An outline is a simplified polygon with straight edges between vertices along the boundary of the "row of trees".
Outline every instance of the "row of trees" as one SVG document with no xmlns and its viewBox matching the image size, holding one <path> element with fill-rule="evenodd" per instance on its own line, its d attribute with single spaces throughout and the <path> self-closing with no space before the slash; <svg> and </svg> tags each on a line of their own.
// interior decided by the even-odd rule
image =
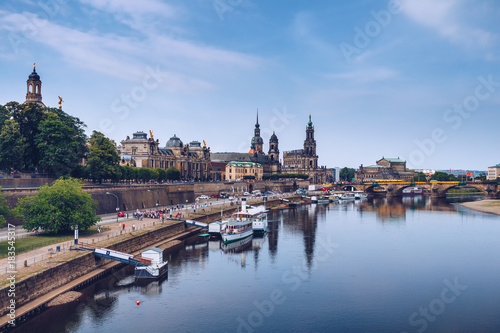
<svg viewBox="0 0 500 333">
<path fill-rule="evenodd" d="M 426 182 L 427 180 L 446 181 L 472 181 L 472 177 L 455 176 L 455 175 L 447 173 L 446 172 L 436 171 L 433 175 L 429 176 L 421 172 L 418 172 L 414 177 L 414 181 L 421 182 Z M 485 181 L 486 179 L 486 175 L 482 174 L 480 174 L 476 179 L 481 181 Z"/>
<path fill-rule="evenodd" d="M 265 175 L 263 176 L 263 180 L 268 180 L 287 179 L 301 179 L 305 180 L 309 178 L 310 177 L 306 174 L 273 174 L 271 175 Z"/>
</svg>

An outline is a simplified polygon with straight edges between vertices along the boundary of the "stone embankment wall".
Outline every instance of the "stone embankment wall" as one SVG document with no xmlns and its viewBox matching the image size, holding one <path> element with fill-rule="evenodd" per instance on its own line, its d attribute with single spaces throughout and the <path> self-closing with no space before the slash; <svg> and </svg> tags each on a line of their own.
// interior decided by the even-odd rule
<svg viewBox="0 0 500 333">
<path fill-rule="evenodd" d="M 60 264 L 28 278 L 16 281 L 16 306 L 17 308 L 49 292 L 112 261 L 100 258 L 89 252 L 88 254 Z M 173 237 L 190 230 L 194 231 L 198 228 L 186 225 L 182 222 L 176 224 L 164 227 L 120 242 L 108 247 L 121 252 L 132 253 L 138 251 L 162 240 Z M 8 293 L 9 286 L 0 289 L 0 315 L 4 315 L 10 300 Z"/>
</svg>

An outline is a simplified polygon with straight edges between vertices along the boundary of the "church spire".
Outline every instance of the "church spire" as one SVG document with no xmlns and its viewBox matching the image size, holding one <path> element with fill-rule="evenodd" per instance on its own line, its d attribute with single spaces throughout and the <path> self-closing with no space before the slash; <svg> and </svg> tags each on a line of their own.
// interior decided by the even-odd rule
<svg viewBox="0 0 500 333">
<path fill-rule="evenodd" d="M 260 128 L 259 122 L 258 119 L 258 109 L 257 107 L 257 112 L 256 125 L 255 126 L 256 128 Z"/>
</svg>

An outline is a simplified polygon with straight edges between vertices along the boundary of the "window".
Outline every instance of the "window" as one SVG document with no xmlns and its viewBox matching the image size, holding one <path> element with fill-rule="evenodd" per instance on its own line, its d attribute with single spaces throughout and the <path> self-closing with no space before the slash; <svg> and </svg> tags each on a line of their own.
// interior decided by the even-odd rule
<svg viewBox="0 0 500 333">
<path fill-rule="evenodd" d="M 132 155 L 135 155 L 136 153 L 136 148 L 132 148 Z"/>
</svg>

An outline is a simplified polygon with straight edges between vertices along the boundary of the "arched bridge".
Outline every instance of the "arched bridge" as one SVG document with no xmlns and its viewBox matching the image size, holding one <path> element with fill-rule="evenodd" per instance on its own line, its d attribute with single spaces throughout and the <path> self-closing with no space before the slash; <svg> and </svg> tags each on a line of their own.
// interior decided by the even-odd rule
<svg viewBox="0 0 500 333">
<path fill-rule="evenodd" d="M 362 191 L 373 194 L 384 193 L 388 196 L 402 196 L 404 188 L 415 187 L 423 188 L 434 197 L 446 197 L 447 191 L 454 188 L 467 186 L 475 188 L 484 193 L 485 197 L 490 198 L 500 198 L 500 186 L 496 183 L 468 182 L 456 182 L 450 181 L 434 182 L 396 182 L 388 181 L 386 182 L 381 181 L 377 182 L 356 184 L 343 184 L 333 185 L 331 189 L 338 190 L 347 190 Z"/>
</svg>

